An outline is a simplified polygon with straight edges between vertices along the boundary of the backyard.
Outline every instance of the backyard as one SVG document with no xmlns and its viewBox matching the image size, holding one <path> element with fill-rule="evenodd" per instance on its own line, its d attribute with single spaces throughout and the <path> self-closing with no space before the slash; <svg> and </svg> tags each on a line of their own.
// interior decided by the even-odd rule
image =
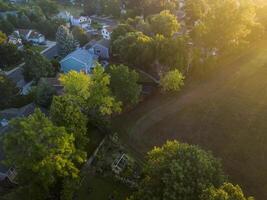
<svg viewBox="0 0 267 200">
<path fill-rule="evenodd" d="M 113 121 L 114 128 L 118 131 L 126 144 L 141 157 L 155 145 L 161 145 L 168 140 L 176 139 L 180 141 L 198 145 L 207 150 L 211 150 L 217 157 L 221 158 L 225 169 L 226 173 L 230 175 L 229 179 L 234 183 L 238 183 L 245 189 L 246 193 L 253 195 L 259 200 L 263 200 L 267 199 L 267 173 L 266 168 L 267 162 L 266 158 L 267 150 L 267 136 L 266 132 L 267 128 L 267 48 L 267 41 L 265 40 L 257 44 L 239 57 L 233 58 L 229 58 L 219 65 L 217 72 L 212 74 L 208 79 L 189 82 L 180 94 L 164 95 L 160 92 L 154 95 L 146 101 L 142 103 L 135 109 L 119 117 Z"/>
</svg>

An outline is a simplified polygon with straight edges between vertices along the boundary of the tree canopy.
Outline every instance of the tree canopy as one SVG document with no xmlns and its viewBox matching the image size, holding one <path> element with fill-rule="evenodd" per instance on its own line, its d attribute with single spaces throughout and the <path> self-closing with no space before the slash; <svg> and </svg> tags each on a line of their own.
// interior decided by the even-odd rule
<svg viewBox="0 0 267 200">
<path fill-rule="evenodd" d="M 131 105 L 138 103 L 141 91 L 141 87 L 138 83 L 139 77 L 138 73 L 133 70 L 129 69 L 127 66 L 121 65 L 113 65 L 108 68 L 108 73 L 110 76 L 110 87 L 112 92 L 118 100 L 122 102 L 124 106 Z"/>
<path fill-rule="evenodd" d="M 184 76 L 176 69 L 171 71 L 170 71 L 166 73 L 166 74 L 162 76 L 160 80 L 160 84 L 163 90 L 163 91 L 167 92 L 174 91 L 179 91 L 184 84 Z"/>
<path fill-rule="evenodd" d="M 223 185 L 218 188 L 218 189 L 214 187 L 210 187 L 210 188 L 205 190 L 200 199 L 203 200 L 255 200 L 253 199 L 255 198 L 251 197 L 246 198 L 242 190 L 238 185 L 234 186 L 233 184 L 229 183 L 224 183 Z"/>
<path fill-rule="evenodd" d="M 54 126 L 50 120 L 38 109 L 37 109 L 34 114 L 26 118 L 22 118 L 16 119 L 11 122 L 11 129 L 9 133 L 5 135 L 4 142 L 4 149 L 6 157 L 5 162 L 10 166 L 14 166 L 17 171 L 17 180 L 20 186 L 14 191 L 20 193 L 20 199 L 34 199 L 41 200 L 48 199 L 48 197 L 55 193 L 59 196 L 61 191 L 57 186 L 59 184 L 65 179 L 77 179 L 79 176 L 79 171 L 75 163 L 80 163 L 85 161 L 85 157 L 77 152 L 74 145 L 74 139 L 73 134 L 66 132 L 65 128 Z"/>
<path fill-rule="evenodd" d="M 212 156 L 212 154 L 203 150 L 196 146 L 180 143 L 176 141 L 169 141 L 160 148 L 156 147 L 147 154 L 147 162 L 144 168 L 144 176 L 138 188 L 138 190 L 132 197 L 133 200 L 140 200 L 138 199 L 149 200 L 153 199 L 156 200 L 198 200 L 204 189 L 213 186 L 217 187 L 221 185 L 225 179 L 220 162 Z"/>
<path fill-rule="evenodd" d="M 52 66 L 52 65 L 48 59 L 47 59 L 38 52 L 27 50 L 24 57 L 25 63 L 23 66 L 23 74 L 26 80 L 33 80 L 38 81 L 40 78 L 45 77 L 51 77 L 55 74 L 54 69 Z"/>
<path fill-rule="evenodd" d="M 7 77 L 4 75 L 0 74 L 0 108 L 4 108 L 10 104 L 19 93 L 19 89 L 17 88 L 15 83 Z"/>
<path fill-rule="evenodd" d="M 158 14 L 156 14 L 152 16 L 149 18 L 149 22 L 151 30 L 152 33 L 156 35 L 157 34 L 164 35 L 162 36 L 168 37 L 172 37 L 174 33 L 178 31 L 180 27 L 180 26 L 175 15 L 171 14 L 170 11 L 166 10 L 164 11 L 162 11 Z"/>
</svg>

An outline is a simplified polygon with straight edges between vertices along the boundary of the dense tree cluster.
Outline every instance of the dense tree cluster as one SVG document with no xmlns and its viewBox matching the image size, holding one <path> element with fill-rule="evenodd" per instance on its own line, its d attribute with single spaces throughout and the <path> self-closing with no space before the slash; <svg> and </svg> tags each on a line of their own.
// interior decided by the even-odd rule
<svg viewBox="0 0 267 200">
<path fill-rule="evenodd" d="M 18 173 L 17 178 L 19 185 L 9 195 L 14 197 L 11 199 L 35 199 L 39 200 L 52 199 L 72 199 L 70 198 L 61 198 L 59 197 L 66 193 L 65 187 L 69 182 L 71 180 L 75 182 L 79 177 L 79 170 L 77 165 L 85 161 L 85 156 L 76 149 L 74 144 L 75 138 L 72 132 L 67 132 L 65 128 L 56 126 L 43 114 L 37 109 L 34 114 L 26 118 L 17 119 L 12 122 L 10 132 L 4 137 L 4 149 L 6 154 L 6 158 L 5 162 L 10 166 L 15 166 Z M 68 187 L 68 194 L 75 190 L 75 187 Z"/>
</svg>

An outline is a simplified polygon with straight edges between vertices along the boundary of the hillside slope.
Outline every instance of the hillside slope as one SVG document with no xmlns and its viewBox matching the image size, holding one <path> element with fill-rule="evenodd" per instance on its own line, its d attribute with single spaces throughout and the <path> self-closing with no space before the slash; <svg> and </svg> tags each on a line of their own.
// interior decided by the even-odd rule
<svg viewBox="0 0 267 200">
<path fill-rule="evenodd" d="M 253 195 L 259 200 L 263 200 L 267 199 L 267 41 L 263 41 L 247 52 L 241 57 L 230 62 L 230 64 L 224 64 L 218 72 L 206 81 L 201 83 L 190 83 L 180 95 L 165 96 L 158 94 L 143 103 L 131 112 L 124 115 L 115 121 L 121 132 L 124 140 L 139 153 L 144 153 L 150 149 L 155 145 L 161 145 L 167 140 L 175 139 L 192 144 L 197 144 L 205 149 L 213 151 L 216 156 L 221 158 L 226 171 L 230 176 L 230 180 L 241 185 L 249 195 Z"/>
</svg>

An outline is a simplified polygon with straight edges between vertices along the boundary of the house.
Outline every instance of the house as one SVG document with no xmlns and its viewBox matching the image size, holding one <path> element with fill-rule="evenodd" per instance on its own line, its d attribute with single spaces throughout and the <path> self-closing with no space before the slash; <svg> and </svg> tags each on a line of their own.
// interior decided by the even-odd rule
<svg viewBox="0 0 267 200">
<path fill-rule="evenodd" d="M 101 32 L 103 39 L 110 40 L 111 38 L 112 31 L 113 31 L 115 27 L 113 26 L 103 26 Z"/>
<path fill-rule="evenodd" d="M 12 16 L 17 17 L 18 15 L 18 11 L 1 11 L 0 14 L 0 18 L 5 19 L 7 19 L 8 16 Z"/>
<path fill-rule="evenodd" d="M 30 42 L 38 44 L 45 44 L 46 40 L 45 41 L 45 36 L 38 32 L 34 30 L 30 29 L 18 29 L 13 32 L 11 37 L 18 38 L 19 38 L 28 42 Z"/>
<path fill-rule="evenodd" d="M 8 1 L 12 4 L 21 4 L 29 2 L 28 0 L 10 0 Z"/>
<path fill-rule="evenodd" d="M 55 90 L 56 91 L 56 95 L 63 95 L 64 93 L 63 88 L 64 90 L 64 86 L 60 83 L 59 76 L 55 77 L 50 78 L 52 77 L 41 78 L 40 81 L 41 82 L 45 82 L 52 86 Z"/>
<path fill-rule="evenodd" d="M 100 58 L 98 59 L 107 60 L 109 59 L 110 40 L 102 39 L 103 40 L 96 41 L 92 43 L 88 43 L 90 44 L 86 45 L 86 48 L 90 48 L 94 51 L 94 55 L 95 54 Z"/>
<path fill-rule="evenodd" d="M 72 26 L 77 26 L 83 28 L 89 27 L 91 25 L 91 21 L 92 22 L 90 17 L 86 16 L 81 16 L 76 18 L 76 17 L 71 16 L 70 21 Z"/>
<path fill-rule="evenodd" d="M 95 66 L 96 62 L 98 58 L 91 49 L 88 50 L 83 48 L 79 48 L 65 57 L 65 58 L 60 61 L 61 69 L 62 72 L 67 73 L 70 71 L 75 70 L 73 71 L 83 72 L 87 74 L 90 74 L 92 70 Z"/>
<path fill-rule="evenodd" d="M 18 37 L 16 37 L 16 36 L 12 34 L 8 36 L 8 42 L 15 45 L 19 48 L 23 46 L 22 39 Z"/>
</svg>

